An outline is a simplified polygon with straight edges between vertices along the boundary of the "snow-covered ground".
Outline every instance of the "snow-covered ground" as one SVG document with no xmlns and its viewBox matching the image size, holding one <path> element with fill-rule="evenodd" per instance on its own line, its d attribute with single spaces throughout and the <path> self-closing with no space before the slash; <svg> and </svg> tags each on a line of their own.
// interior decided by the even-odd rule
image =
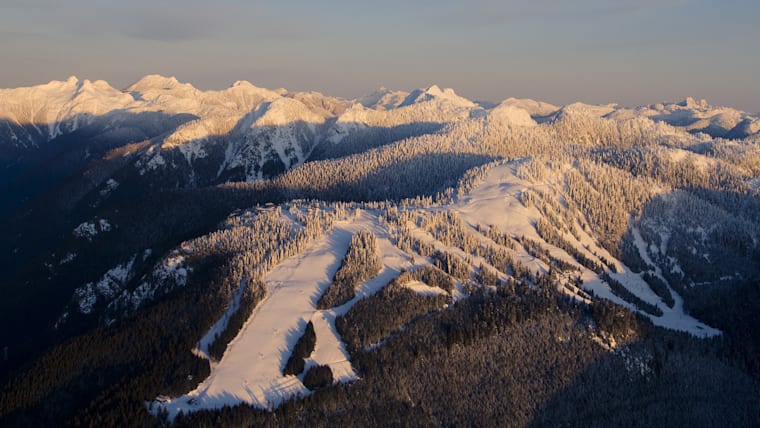
<svg viewBox="0 0 760 428">
<path fill-rule="evenodd" d="M 212 364 L 212 374 L 193 391 L 162 405 L 169 411 L 170 416 L 200 408 L 219 408 L 225 405 L 247 403 L 263 408 L 272 408 L 290 397 L 310 394 L 298 376 L 282 376 L 282 370 L 294 346 L 309 321 L 313 322 L 317 339 L 315 350 L 306 363 L 306 368 L 318 364 L 330 365 L 335 381 L 349 381 L 357 378 L 334 324 L 335 317 L 345 313 L 358 300 L 376 292 L 398 275 L 401 269 L 409 266 L 409 257 L 391 243 L 386 232 L 377 222 L 377 215 L 366 211 L 350 222 L 338 222 L 331 233 L 313 243 L 302 253 L 287 259 L 272 270 L 265 279 L 268 289 L 266 298 L 259 303 L 239 334 L 231 343 L 220 362 Z M 357 288 L 355 298 L 343 305 L 333 309 L 322 311 L 315 308 L 318 298 L 327 288 L 336 272 L 354 234 L 365 229 L 371 229 L 378 239 L 383 268 L 378 275 L 368 280 Z"/>
<path fill-rule="evenodd" d="M 349 358 L 335 327 L 335 318 L 346 313 L 358 300 L 375 293 L 399 275 L 401 270 L 410 268 L 411 256 L 403 252 L 390 241 L 385 222 L 379 220 L 379 212 L 363 209 L 353 220 L 337 222 L 332 232 L 311 243 L 304 252 L 286 259 L 272 269 L 266 277 L 267 295 L 258 305 L 219 362 L 212 362 L 211 374 L 194 391 L 155 406 L 166 408 L 172 418 L 176 413 L 246 403 L 269 410 L 292 397 L 311 393 L 302 383 L 302 376 L 282 376 L 282 370 L 294 347 L 309 321 L 313 322 L 317 339 L 315 350 L 306 362 L 306 368 L 319 364 L 330 365 L 335 381 L 345 382 L 357 379 Z M 472 192 L 451 205 L 428 210 L 452 209 L 458 213 L 471 234 L 487 245 L 498 245 L 471 228 L 478 226 L 496 225 L 503 233 L 542 241 L 535 228 L 535 222 L 542 214 L 533 206 L 527 207 L 520 202 L 520 194 L 527 190 L 539 188 L 546 190 L 558 189 L 561 184 L 561 172 L 550 172 L 539 182 L 530 182 L 516 176 L 521 162 L 511 162 L 491 168 L 481 183 Z M 356 297 L 341 306 L 327 310 L 317 310 L 315 306 L 320 295 L 327 289 L 347 250 L 352 236 L 362 230 L 369 230 L 378 238 L 379 254 L 383 267 L 380 272 L 357 287 Z M 610 274 L 642 300 L 657 305 L 663 312 L 662 317 L 648 316 L 654 324 L 703 336 L 717 335 L 718 331 L 685 314 L 681 297 L 673 293 L 676 303 L 673 308 L 668 308 L 640 277 L 603 250 L 591 236 L 580 230 L 580 241 L 575 244 L 590 258 L 596 258 L 595 253 L 615 263 L 618 273 Z M 595 273 L 583 267 L 580 271 L 584 289 L 593 291 L 596 296 L 608 299 L 635 310 L 633 306 L 613 294 L 608 285 L 599 279 Z M 440 242 L 427 232 L 410 224 L 414 236 L 437 249 L 446 251 L 477 266 L 487 261 Z M 547 269 L 544 263 L 528 254 L 524 249 L 510 250 L 514 256 L 533 271 Z M 439 294 L 443 291 L 414 280 L 403 285 L 421 294 Z M 552 257 L 574 261 L 564 250 L 548 245 Z M 196 352 L 203 356 L 209 341 L 205 338 Z M 426 265 L 430 260 L 416 254 L 415 259 Z M 645 252 L 639 235 L 634 231 L 637 245 Z M 582 300 L 588 299 L 578 290 L 573 296 Z M 463 297 L 460 283 L 454 297 Z"/>
<path fill-rule="evenodd" d="M 533 226 L 540 213 L 534 208 L 526 208 L 518 199 L 520 193 L 532 187 L 542 187 L 549 188 L 555 185 L 557 177 L 551 175 L 542 183 L 529 183 L 516 176 L 518 165 L 515 161 L 495 167 L 489 171 L 483 182 L 461 201 L 455 208 L 464 220 L 472 225 L 497 225 L 503 232 L 518 236 L 524 236 L 537 240 L 541 240 Z M 649 287 L 638 274 L 634 273 L 602 249 L 581 229 L 582 244 L 588 245 L 601 255 L 609 260 L 613 260 L 619 273 L 610 273 L 611 276 L 619 281 L 631 292 L 643 300 L 656 305 L 663 311 L 663 315 L 659 317 L 646 314 L 655 325 L 691 333 L 697 336 L 706 337 L 721 334 L 717 331 L 683 312 L 683 299 L 671 290 L 676 303 L 673 308 L 668 307 Z M 593 291 L 595 295 L 636 310 L 634 306 L 614 295 L 607 284 L 602 281 L 592 272 L 583 268 L 584 289 Z M 553 256 L 564 259 L 568 258 L 563 251 L 547 244 Z"/>
<path fill-rule="evenodd" d="M 436 287 L 432 287 L 420 281 L 415 280 L 407 283 L 403 284 L 403 286 L 410 289 L 418 294 L 426 296 L 430 296 L 447 295 L 446 291 L 440 288 Z"/>
<path fill-rule="evenodd" d="M 101 219 L 88 222 L 84 222 L 78 225 L 72 232 L 73 235 L 78 238 L 84 238 L 90 241 L 97 235 L 100 233 L 108 232 L 112 230 L 112 226 L 108 219 Z"/>
</svg>

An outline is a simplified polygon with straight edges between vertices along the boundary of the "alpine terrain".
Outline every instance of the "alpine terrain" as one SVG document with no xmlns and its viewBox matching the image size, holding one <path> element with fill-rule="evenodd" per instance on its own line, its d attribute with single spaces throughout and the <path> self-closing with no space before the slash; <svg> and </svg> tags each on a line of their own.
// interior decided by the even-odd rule
<svg viewBox="0 0 760 428">
<path fill-rule="evenodd" d="M 748 426 L 760 424 L 760 116 L 694 99 L 641 106 L 571 104 L 562 106 L 512 97 L 497 103 L 475 102 L 437 85 L 405 92 L 382 88 L 357 99 L 258 87 L 242 80 L 225 89 L 204 91 L 170 77 L 148 75 L 124 89 L 75 77 L 38 86 L 0 90 L 0 346 L 0 426 Z"/>
</svg>

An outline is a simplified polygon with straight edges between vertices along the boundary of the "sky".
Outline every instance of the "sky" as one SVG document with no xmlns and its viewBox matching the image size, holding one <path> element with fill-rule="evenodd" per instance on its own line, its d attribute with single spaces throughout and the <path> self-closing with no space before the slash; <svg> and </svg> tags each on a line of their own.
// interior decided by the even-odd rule
<svg viewBox="0 0 760 428">
<path fill-rule="evenodd" d="M 760 113 L 760 0 L 524 0 L 389 0 L 365 2 L 360 0 L 282 1 L 203 0 L 0 0 L 0 87 L 29 86 L 74 75 L 82 79 L 102 79 L 122 89 L 146 74 L 168 74 L 203 89 L 221 89 L 240 79 L 270 89 L 312 90 L 335 96 L 354 97 L 373 92 L 378 86 L 406 90 L 438 84 L 475 100 L 499 101 L 508 97 L 529 98 L 559 104 L 574 102 L 603 103 L 615 102 L 629 106 L 681 100 L 686 97 L 705 98 L 711 103 Z"/>
</svg>

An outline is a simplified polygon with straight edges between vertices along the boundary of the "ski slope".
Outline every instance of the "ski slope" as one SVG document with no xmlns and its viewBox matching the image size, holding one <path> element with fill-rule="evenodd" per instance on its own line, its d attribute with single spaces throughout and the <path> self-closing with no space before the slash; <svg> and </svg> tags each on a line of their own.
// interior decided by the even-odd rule
<svg viewBox="0 0 760 428">
<path fill-rule="evenodd" d="M 483 182 L 453 208 L 471 225 L 496 225 L 504 232 L 510 233 L 515 236 L 524 236 L 537 240 L 541 240 L 535 229 L 534 224 L 540 214 L 534 207 L 526 208 L 517 197 L 524 191 L 533 187 L 543 187 L 550 188 L 557 185 L 556 177 L 550 177 L 540 183 L 530 183 L 515 176 L 519 163 L 511 162 L 495 167 L 489 171 Z M 663 315 L 659 317 L 643 313 L 656 325 L 693 334 L 700 337 L 719 335 L 720 331 L 708 326 L 685 313 L 683 307 L 683 299 L 671 288 L 676 303 L 673 308 L 668 307 L 649 287 L 638 274 L 631 272 L 629 268 L 615 259 L 585 235 L 588 241 L 578 243 L 577 248 L 583 248 L 583 244 L 589 245 L 609 260 L 613 260 L 619 273 L 610 273 L 611 276 L 619 281 L 632 293 L 646 302 L 655 304 L 663 311 Z M 608 285 L 599 279 L 596 274 L 584 268 L 582 276 L 584 283 L 584 289 L 593 291 L 595 295 L 625 306 L 632 310 L 637 310 L 634 306 L 613 294 Z M 569 257 L 564 251 L 545 243 L 550 249 L 552 255 L 565 259 Z"/>
<path fill-rule="evenodd" d="M 307 395 L 311 392 L 304 386 L 299 377 L 282 375 L 282 370 L 295 344 L 309 321 L 313 322 L 317 339 L 315 350 L 306 364 L 306 370 L 313 365 L 326 364 L 332 369 L 334 380 L 343 382 L 357 379 L 348 356 L 335 328 L 335 317 L 344 313 L 358 300 L 376 292 L 398 275 L 401 269 L 409 266 L 409 257 L 388 241 L 387 233 L 379 226 L 376 215 L 363 211 L 354 221 L 337 223 L 332 232 L 315 242 L 302 253 L 287 259 L 272 270 L 266 278 L 268 294 L 258 305 L 238 335 L 231 343 L 220 361 L 212 364 L 212 374 L 192 392 L 159 405 L 167 409 L 171 418 L 181 411 L 186 412 L 203 408 L 218 408 L 244 403 L 267 409 L 273 408 L 290 397 Z M 383 267 L 379 274 L 357 287 L 355 298 L 343 305 L 329 310 L 318 310 L 314 307 L 320 295 L 327 289 L 347 250 L 352 236 L 363 229 L 370 229 L 378 238 Z"/>
<path fill-rule="evenodd" d="M 309 245 L 306 250 L 281 262 L 266 277 L 267 295 L 257 306 L 237 337 L 231 342 L 221 360 L 212 364 L 211 375 L 189 394 L 156 404 L 155 408 L 165 408 L 171 417 L 198 409 L 212 409 L 244 403 L 271 410 L 287 399 L 311 394 L 302 382 L 302 376 L 282 376 L 282 371 L 295 345 L 309 321 L 313 322 L 317 340 L 315 350 L 306 362 L 306 369 L 317 364 L 331 366 L 335 382 L 347 382 L 357 379 L 346 350 L 335 328 L 335 318 L 346 313 L 357 301 L 375 293 L 399 275 L 402 269 L 410 269 L 413 255 L 416 266 L 430 264 L 432 260 L 418 254 L 408 255 L 391 242 L 387 224 L 380 220 L 383 211 L 360 210 L 353 219 L 336 223 L 334 230 Z M 527 207 L 518 200 L 522 192 L 539 187 L 556 190 L 560 184 L 559 173 L 551 174 L 541 182 L 530 182 L 517 177 L 518 160 L 493 167 L 474 190 L 453 204 L 423 209 L 409 208 L 427 214 L 444 209 L 455 211 L 462 219 L 472 235 L 485 245 L 499 246 L 495 242 L 479 234 L 474 227 L 496 225 L 503 232 L 513 236 L 524 236 L 544 243 L 553 257 L 575 262 L 565 251 L 545 243 L 536 231 L 535 222 L 542 214 L 534 206 Z M 362 230 L 369 230 L 377 237 L 382 268 L 380 272 L 357 287 L 355 297 L 343 305 L 327 310 L 316 310 L 316 302 L 328 287 L 348 248 L 352 236 Z M 601 248 L 591 236 L 583 232 L 573 245 L 584 249 L 587 258 L 599 254 L 616 264 L 617 273 L 609 273 L 640 299 L 657 306 L 664 312 L 661 317 L 645 314 L 654 324 L 704 337 L 717 335 L 721 333 L 684 313 L 683 299 L 672 290 L 676 303 L 672 309 L 664 304 L 641 277 Z M 463 260 L 469 260 L 472 273 L 480 264 L 487 264 L 485 259 L 465 253 L 462 249 L 446 245 L 414 224 L 409 224 L 412 235 L 436 249 L 445 251 Z M 593 272 L 578 265 L 584 289 L 636 311 L 636 307 L 612 293 L 610 287 Z M 533 271 L 548 271 L 546 264 L 527 253 L 523 248 L 509 249 L 518 260 Z M 403 285 L 419 293 L 428 295 L 442 292 L 420 282 L 411 282 Z M 560 287 L 563 291 L 580 300 L 589 301 L 583 292 Z M 453 298 L 465 298 L 459 282 Z M 205 355 L 202 345 L 196 353 Z M 498 277 L 505 279 L 503 271 Z"/>
</svg>

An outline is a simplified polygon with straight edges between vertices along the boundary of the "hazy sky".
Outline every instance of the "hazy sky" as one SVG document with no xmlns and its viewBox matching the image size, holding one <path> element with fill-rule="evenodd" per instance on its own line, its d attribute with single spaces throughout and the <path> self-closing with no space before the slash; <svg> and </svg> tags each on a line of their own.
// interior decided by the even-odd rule
<svg viewBox="0 0 760 428">
<path fill-rule="evenodd" d="M 29 85 L 72 76 L 104 80 L 123 88 L 145 74 L 173 75 L 200 88 L 224 88 L 236 80 L 248 80 L 261 87 L 317 91 L 348 98 L 368 93 L 381 85 L 404 90 L 436 84 L 451 87 L 468 98 L 497 101 L 510 96 L 532 98 L 560 104 L 576 101 L 633 105 L 682 99 L 690 95 L 710 102 L 760 112 L 760 0 L 523 0 L 386 0 L 366 2 L 355 0 L 208 1 L 190 0 L 0 0 L 0 88 Z"/>
</svg>

